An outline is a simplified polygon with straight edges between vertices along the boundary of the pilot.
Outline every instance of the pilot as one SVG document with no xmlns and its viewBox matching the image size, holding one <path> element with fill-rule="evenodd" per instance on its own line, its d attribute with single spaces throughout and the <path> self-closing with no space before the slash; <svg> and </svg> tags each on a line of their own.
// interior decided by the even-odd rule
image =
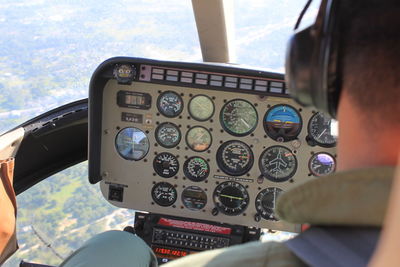
<svg viewBox="0 0 400 267">
<path fill-rule="evenodd" d="M 339 120 L 339 138 L 337 150 L 338 159 L 337 172 L 330 176 L 316 179 L 294 188 L 281 196 L 276 212 L 281 219 L 292 223 L 312 225 L 309 229 L 287 242 L 254 242 L 195 254 L 167 263 L 167 267 L 180 266 L 367 266 L 377 242 L 385 213 L 392 180 L 400 148 L 400 2 L 396 0 L 323 0 L 315 24 L 295 34 L 290 40 L 287 54 L 286 71 L 287 86 L 299 102 L 323 110 Z M 155 256 L 141 239 L 128 232 L 111 231 L 96 236 L 68 258 L 61 266 L 139 266 L 156 265 Z"/>
</svg>

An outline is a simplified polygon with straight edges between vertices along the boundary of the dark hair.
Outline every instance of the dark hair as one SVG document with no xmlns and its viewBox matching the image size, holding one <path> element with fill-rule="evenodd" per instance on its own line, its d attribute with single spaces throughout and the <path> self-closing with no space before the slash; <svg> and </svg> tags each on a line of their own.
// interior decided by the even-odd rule
<svg viewBox="0 0 400 267">
<path fill-rule="evenodd" d="M 388 116 L 395 123 L 400 124 L 400 1 L 374 0 L 341 0 L 340 6 L 340 21 L 341 37 L 340 41 L 341 47 L 342 83 L 343 87 L 356 105 L 365 110 L 368 116 L 377 117 Z"/>
</svg>

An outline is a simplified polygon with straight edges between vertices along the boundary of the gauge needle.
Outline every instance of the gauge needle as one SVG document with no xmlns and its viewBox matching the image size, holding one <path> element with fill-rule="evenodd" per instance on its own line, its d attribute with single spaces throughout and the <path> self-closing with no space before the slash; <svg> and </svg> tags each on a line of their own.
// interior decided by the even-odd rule
<svg viewBox="0 0 400 267">
<path fill-rule="evenodd" d="M 249 127 L 249 125 L 243 118 L 239 119 L 247 126 L 245 127 Z"/>
<path fill-rule="evenodd" d="M 318 137 L 319 138 L 326 132 L 327 128 L 325 128 Z"/>
<path fill-rule="evenodd" d="M 243 200 L 243 198 L 233 196 L 221 194 L 220 196 L 229 198 L 234 199 Z"/>
</svg>

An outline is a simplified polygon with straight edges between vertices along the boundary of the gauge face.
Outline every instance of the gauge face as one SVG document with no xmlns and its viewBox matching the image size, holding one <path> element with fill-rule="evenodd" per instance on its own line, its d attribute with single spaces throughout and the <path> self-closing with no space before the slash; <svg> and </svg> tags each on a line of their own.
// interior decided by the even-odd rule
<svg viewBox="0 0 400 267">
<path fill-rule="evenodd" d="M 219 185 L 215 188 L 214 195 L 213 193 L 214 202 L 219 211 L 227 215 L 232 216 L 240 214 L 246 209 L 249 203 L 249 196 L 247 191 L 244 186 L 236 182 L 224 182 Z"/>
<path fill-rule="evenodd" d="M 211 118 L 214 113 L 214 109 L 215 109 L 213 101 L 208 96 L 202 95 L 198 95 L 194 97 L 190 100 L 189 107 L 189 112 L 192 117 L 196 120 L 201 121 L 205 121 Z"/>
<path fill-rule="evenodd" d="M 153 200 L 159 205 L 162 206 L 171 206 L 176 201 L 177 197 L 177 192 L 173 185 L 170 184 L 166 182 L 161 182 L 154 185 L 151 192 Z"/>
<path fill-rule="evenodd" d="M 310 120 L 308 126 L 308 137 L 316 144 L 323 147 L 332 147 L 336 145 L 337 137 L 337 121 L 333 119 L 322 113 L 318 112 L 318 113 L 314 114 Z"/>
<path fill-rule="evenodd" d="M 276 205 L 277 200 L 279 196 L 279 195 L 284 192 L 280 189 L 275 187 L 270 187 L 272 188 L 267 188 L 263 190 L 257 195 L 255 203 L 256 209 L 259 215 L 263 218 L 267 220 L 277 221 L 278 219 L 275 217 L 274 212 Z"/>
<path fill-rule="evenodd" d="M 296 139 L 300 132 L 302 127 L 302 122 L 300 114 L 298 113 L 296 109 L 288 105 L 276 105 L 269 109 L 266 114 L 264 118 L 264 128 L 267 134 L 273 139 L 280 142 Z"/>
<path fill-rule="evenodd" d="M 217 163 L 220 169 L 224 172 L 229 175 L 238 176 L 242 175 L 248 172 L 252 167 L 254 162 L 254 158 L 253 153 L 249 146 L 244 143 L 240 141 L 232 140 L 234 141 L 228 141 L 221 145 L 217 152 Z"/>
<path fill-rule="evenodd" d="M 179 144 L 179 143 L 181 139 L 181 133 L 179 129 L 179 127 L 172 123 L 166 122 L 167 123 L 163 123 L 158 126 L 155 132 L 155 136 L 158 143 L 162 146 L 168 148 L 172 148 Z"/>
<path fill-rule="evenodd" d="M 270 180 L 274 182 L 282 182 L 286 181 L 292 177 L 295 173 L 297 169 L 297 160 L 295 156 L 288 148 L 281 146 L 273 146 L 266 149 L 262 154 L 260 158 L 259 164 L 260 170 L 265 177 Z"/>
<path fill-rule="evenodd" d="M 236 136 L 244 136 L 249 134 L 256 128 L 258 120 L 258 115 L 256 110 L 252 104 L 247 101 L 243 100 L 236 99 L 230 101 L 224 105 L 221 111 L 220 118 L 222 126 L 229 134 Z"/>
<path fill-rule="evenodd" d="M 190 210 L 196 211 L 204 208 L 207 202 L 207 196 L 205 192 L 199 187 L 195 186 L 188 186 L 182 193 L 182 201 L 184 205 L 184 206 Z"/>
<path fill-rule="evenodd" d="M 212 137 L 210 133 L 206 128 L 199 126 L 195 126 L 191 128 L 190 128 L 187 133 L 186 138 L 187 145 L 193 150 L 197 152 L 201 152 L 207 150 L 210 146 L 212 141 Z"/>
<path fill-rule="evenodd" d="M 164 152 L 159 154 L 154 158 L 153 165 L 154 169 L 158 175 L 165 178 L 169 178 L 177 174 L 177 173 L 179 169 L 179 163 L 176 157 L 170 153 Z"/>
<path fill-rule="evenodd" d="M 166 91 L 159 96 L 157 101 L 157 105 L 158 109 L 164 116 L 172 118 L 177 116 L 182 112 L 183 108 L 183 101 L 181 97 L 176 93 L 172 91 Z"/>
<path fill-rule="evenodd" d="M 192 181 L 196 182 L 200 182 L 205 180 L 208 176 L 210 171 L 209 163 L 208 165 L 207 161 L 200 157 L 192 157 L 188 159 L 187 159 L 184 164 L 184 173 L 186 177 Z"/>
<path fill-rule="evenodd" d="M 335 158 L 331 155 L 327 153 L 321 152 L 322 153 L 317 153 L 313 155 L 310 159 L 309 164 L 309 168 L 312 174 L 319 177 L 320 176 L 325 176 L 330 174 L 334 172 L 336 167 L 336 163 Z"/>
<path fill-rule="evenodd" d="M 116 136 L 115 145 L 117 150 L 120 156 L 128 160 L 136 160 L 134 161 L 140 160 L 146 156 L 149 150 L 150 144 L 149 146 L 149 141 L 145 133 L 139 129 L 132 127 L 122 129 Z"/>
</svg>

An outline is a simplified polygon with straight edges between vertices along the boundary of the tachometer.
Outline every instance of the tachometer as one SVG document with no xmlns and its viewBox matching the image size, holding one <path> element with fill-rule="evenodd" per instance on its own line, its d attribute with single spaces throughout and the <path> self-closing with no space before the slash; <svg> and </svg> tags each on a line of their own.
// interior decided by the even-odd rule
<svg viewBox="0 0 400 267">
<path fill-rule="evenodd" d="M 172 176 L 176 175 L 179 169 L 179 163 L 177 159 L 173 154 L 165 152 L 158 154 L 155 158 L 153 162 L 153 166 L 156 173 L 162 177 L 167 178 L 174 177 Z"/>
<path fill-rule="evenodd" d="M 179 144 L 179 143 L 181 139 L 181 133 L 179 129 L 179 127 L 174 124 L 169 122 L 165 122 L 165 123 L 160 124 L 157 128 L 155 132 L 155 136 L 158 143 L 162 146 L 168 148 L 172 148 Z"/>
<path fill-rule="evenodd" d="M 337 121 L 320 112 L 318 112 L 312 116 L 309 122 L 308 127 L 308 133 L 307 140 L 310 145 L 318 145 L 324 147 L 332 147 L 336 145 L 337 137 Z"/>
<path fill-rule="evenodd" d="M 230 134 L 236 136 L 244 136 L 249 134 L 256 128 L 258 120 L 258 115 L 256 110 L 252 104 L 245 100 L 240 99 L 236 99 L 228 102 L 224 105 L 221 111 L 220 116 L 220 120 L 223 128 Z"/>
<path fill-rule="evenodd" d="M 182 193 L 182 202 L 184 206 L 190 210 L 196 211 L 201 209 L 204 208 L 207 202 L 207 196 L 206 194 L 200 187 L 196 186 L 188 186 Z"/>
<path fill-rule="evenodd" d="M 153 199 L 158 205 L 163 206 L 170 206 L 175 203 L 175 202 L 177 198 L 177 192 L 173 185 L 170 184 L 166 182 L 161 182 L 156 184 L 155 184 L 152 189 L 151 194 Z"/>
<path fill-rule="evenodd" d="M 192 117 L 196 120 L 201 121 L 205 121 L 212 117 L 214 113 L 214 104 L 212 100 L 208 96 L 204 95 L 197 95 L 190 100 L 189 105 L 189 112 Z"/>
<path fill-rule="evenodd" d="M 145 133 L 141 130 L 137 128 L 132 127 L 128 127 L 121 130 L 117 135 L 115 141 L 115 146 L 117 151 L 122 158 L 129 160 L 136 160 L 134 161 L 140 160 L 146 156 L 149 150 L 149 141 Z"/>
<path fill-rule="evenodd" d="M 183 109 L 183 101 L 180 95 L 172 91 L 166 91 L 159 96 L 157 102 L 157 107 L 160 112 L 161 113 L 165 116 L 170 118 L 178 116 L 182 111 Z"/>
<path fill-rule="evenodd" d="M 228 181 L 230 182 L 225 182 L 220 184 L 215 188 L 213 196 L 215 204 L 218 210 L 224 214 L 231 216 L 238 215 L 244 212 L 247 207 L 249 203 L 249 195 L 247 191 L 244 186 L 236 182 L 232 182 Z"/>
<path fill-rule="evenodd" d="M 200 182 L 205 180 L 208 176 L 210 171 L 209 163 L 208 165 L 207 161 L 200 157 L 191 157 L 185 161 L 183 169 L 184 171 L 185 176 L 192 181 L 196 182 Z"/>
<path fill-rule="evenodd" d="M 282 182 L 286 181 L 292 177 L 295 173 L 297 169 L 297 160 L 295 156 L 288 148 L 281 146 L 273 146 L 268 148 L 262 153 L 259 161 L 259 165 L 261 173 L 268 179 L 274 182 Z"/>
<path fill-rule="evenodd" d="M 295 139 L 299 134 L 301 130 L 302 126 L 302 120 L 300 115 L 296 109 L 288 105 L 277 105 L 270 108 L 265 115 L 264 120 L 264 128 L 269 137 L 279 142 L 288 141 Z"/>
<path fill-rule="evenodd" d="M 274 212 L 276 205 L 277 200 L 280 194 L 284 192 L 280 189 L 275 187 L 271 187 L 263 190 L 257 195 L 255 203 L 256 209 L 258 214 L 263 218 L 267 220 L 269 220 L 276 221 L 277 219 L 274 214 Z"/>
<path fill-rule="evenodd" d="M 197 152 L 201 152 L 206 150 L 211 146 L 212 138 L 212 137 L 209 131 L 205 128 L 201 126 L 195 126 L 191 128 L 187 131 L 186 137 L 186 141 L 188 146 L 193 150 Z"/>
<path fill-rule="evenodd" d="M 331 155 L 327 153 L 323 152 L 321 152 L 313 155 L 310 159 L 309 164 L 309 168 L 312 174 L 316 176 L 323 176 L 328 175 L 334 172 L 336 167 L 336 163 L 335 158 Z"/>
<path fill-rule="evenodd" d="M 223 143 L 220 147 L 217 152 L 217 163 L 220 169 L 224 172 L 230 175 L 237 176 L 243 175 L 249 171 L 253 165 L 254 161 L 253 153 L 250 147 L 246 144 L 240 141 L 234 140 Z"/>
</svg>

